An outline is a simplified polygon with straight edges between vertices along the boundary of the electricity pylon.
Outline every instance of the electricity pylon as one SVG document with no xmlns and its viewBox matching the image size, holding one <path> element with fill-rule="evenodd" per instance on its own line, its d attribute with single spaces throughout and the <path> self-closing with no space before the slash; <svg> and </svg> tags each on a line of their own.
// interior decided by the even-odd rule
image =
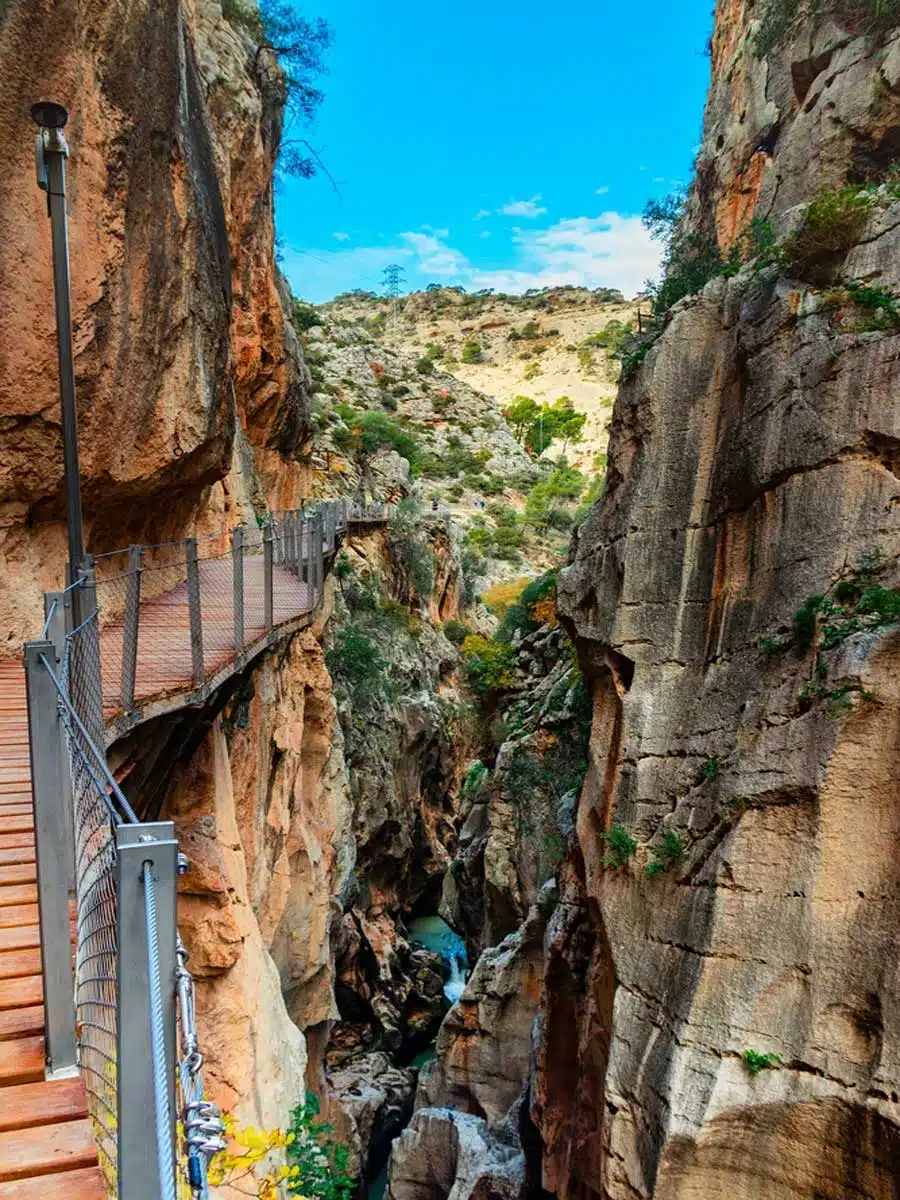
<svg viewBox="0 0 900 1200">
<path fill-rule="evenodd" d="M 401 276 L 405 274 L 404 268 L 393 262 L 385 268 L 383 273 L 385 292 L 386 296 L 391 300 L 391 324 L 393 333 L 396 337 L 399 315 L 399 301 L 401 281 Z"/>
</svg>

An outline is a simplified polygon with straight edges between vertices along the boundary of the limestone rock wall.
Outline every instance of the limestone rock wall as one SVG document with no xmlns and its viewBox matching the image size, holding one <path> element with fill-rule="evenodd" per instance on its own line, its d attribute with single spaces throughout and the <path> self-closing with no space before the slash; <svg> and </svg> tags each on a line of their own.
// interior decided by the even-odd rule
<svg viewBox="0 0 900 1200">
<path fill-rule="evenodd" d="M 273 253 L 272 174 L 280 130 L 283 83 L 276 63 L 224 20 L 218 0 L 78 0 L 62 6 L 47 0 L 10 0 L 0 14 L 0 157 L 4 163 L 0 191 L 0 462 L 0 629 L 10 652 L 35 631 L 43 589 L 61 585 L 65 555 L 62 465 L 49 226 L 45 198 L 35 184 L 30 104 L 41 97 L 61 100 L 68 108 L 71 263 L 82 469 L 89 550 L 95 552 L 220 528 L 267 507 L 286 507 L 305 493 L 306 473 L 296 456 L 306 434 L 306 371 L 284 317 Z"/>
<path fill-rule="evenodd" d="M 728 247 L 754 217 L 770 218 L 812 198 L 820 189 L 871 179 L 895 162 L 900 154 L 900 48 L 895 31 L 885 38 L 861 36 L 875 6 L 866 0 L 837 0 L 795 8 L 799 18 L 782 43 L 761 57 L 755 43 L 764 11 L 774 7 L 765 0 L 719 0 L 711 45 L 712 81 L 706 110 L 703 143 L 696 163 L 697 183 L 692 209 L 697 223 L 716 231 L 723 246 Z M 825 13 L 820 20 L 807 19 L 811 7 Z"/>
<path fill-rule="evenodd" d="M 177 769 L 163 812 L 172 818 L 191 867 L 180 883 L 179 922 L 198 985 L 198 1007 L 209 1089 L 223 1106 L 247 1124 L 282 1127 L 305 1093 L 306 1051 L 302 1030 L 334 1018 L 330 939 L 335 898 L 352 865 L 354 851 L 339 734 L 329 678 L 318 641 L 310 632 L 297 634 L 282 650 L 269 653 L 219 715 L 188 761 Z"/>
<path fill-rule="evenodd" d="M 577 811 L 578 848 L 562 878 L 561 903 L 550 925 L 533 1114 L 542 1136 L 544 1184 L 562 1197 L 883 1198 L 897 1196 L 900 1153 L 898 978 L 892 949 L 900 907 L 898 627 L 864 621 L 834 639 L 818 618 L 808 648 L 791 632 L 794 614 L 811 596 L 829 596 L 864 563 L 881 562 L 866 582 L 890 590 L 899 584 L 897 333 L 859 332 L 836 319 L 822 290 L 771 269 L 717 281 L 679 307 L 635 380 L 620 390 L 614 416 L 607 490 L 581 530 L 559 589 L 560 610 L 575 639 L 593 694 L 591 768 Z M 763 213 L 795 204 L 879 162 L 900 131 L 889 72 L 895 43 L 862 38 L 850 20 L 803 29 L 762 63 L 746 51 L 760 7 L 722 1 L 713 45 L 715 73 L 701 162 L 718 159 L 716 186 L 700 185 L 693 201 L 727 238 L 743 195 Z M 896 295 L 899 205 L 885 203 L 832 272 L 835 287 L 862 278 Z M 778 129 L 754 190 L 747 194 L 748 153 L 767 113 Z M 615 824 L 638 841 L 637 855 L 615 870 L 603 837 Z M 775 1057 L 755 1076 L 742 1061 L 747 1050 Z M 665 859 L 666 834 L 682 852 Z"/>
</svg>

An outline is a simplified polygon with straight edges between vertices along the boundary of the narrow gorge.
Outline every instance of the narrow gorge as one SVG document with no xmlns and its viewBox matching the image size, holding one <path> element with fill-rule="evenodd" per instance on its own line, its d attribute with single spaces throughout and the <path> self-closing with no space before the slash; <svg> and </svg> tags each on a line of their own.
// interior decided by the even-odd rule
<svg viewBox="0 0 900 1200">
<path fill-rule="evenodd" d="M 514 295 L 440 286 L 384 299 L 362 286 L 321 306 L 292 295 L 276 251 L 275 194 L 288 94 L 286 65 L 249 6 L 217 0 L 5 0 L 0 24 L 0 631 L 9 659 L 42 629 L 44 593 L 65 585 L 66 517 L 49 224 L 34 178 L 32 100 L 58 94 L 69 108 L 69 237 L 85 527 L 101 609 L 114 590 L 113 550 L 268 529 L 275 516 L 331 499 L 388 506 L 377 526 L 349 525 L 335 548 L 316 613 L 185 707 L 121 729 L 108 744 L 109 768 L 142 821 L 172 820 L 188 867 L 178 881 L 178 925 L 195 981 L 206 1090 L 228 1119 L 229 1149 L 210 1165 L 211 1196 L 345 1200 L 887 1200 L 900 1197 L 900 1044 L 896 931 L 900 913 L 900 569 L 900 8 L 878 0 L 717 0 L 710 85 L 693 180 L 676 214 L 663 215 L 666 275 L 633 301 L 615 289 L 555 284 Z M 283 1171 L 289 1130 L 313 1151 L 307 1176 Z"/>
</svg>

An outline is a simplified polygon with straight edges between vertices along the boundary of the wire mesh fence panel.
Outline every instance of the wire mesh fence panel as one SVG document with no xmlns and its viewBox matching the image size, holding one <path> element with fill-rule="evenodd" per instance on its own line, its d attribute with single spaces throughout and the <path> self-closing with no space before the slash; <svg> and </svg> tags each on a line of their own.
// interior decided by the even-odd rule
<svg viewBox="0 0 900 1200">
<path fill-rule="evenodd" d="M 96 558 L 96 586 L 103 685 L 103 713 L 106 720 L 172 693 L 194 690 L 215 676 L 269 630 L 312 611 L 323 597 L 324 556 L 336 553 L 340 533 L 352 522 L 383 521 L 386 506 L 327 501 L 306 512 L 288 512 L 272 522 L 205 538 L 132 548 Z"/>
<path fill-rule="evenodd" d="M 114 1187 L 117 1165 L 117 1007 L 116 1003 L 117 915 L 115 872 L 116 857 L 112 815 L 92 728 L 102 716 L 102 691 L 96 610 L 68 636 L 59 682 L 81 724 L 64 705 L 61 710 L 71 775 L 75 842 L 76 929 L 75 992 L 79 1063 L 86 1089 L 88 1109 L 93 1123 L 102 1167 L 108 1184 Z"/>
</svg>

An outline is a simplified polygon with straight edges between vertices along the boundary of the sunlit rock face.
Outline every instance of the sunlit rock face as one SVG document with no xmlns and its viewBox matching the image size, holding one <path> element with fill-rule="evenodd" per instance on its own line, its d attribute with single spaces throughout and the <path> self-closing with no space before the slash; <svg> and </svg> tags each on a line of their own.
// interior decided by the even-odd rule
<svg viewBox="0 0 900 1200">
<path fill-rule="evenodd" d="M 854 331 L 830 312 L 822 288 L 770 269 L 717 280 L 677 307 L 663 336 L 616 403 L 606 492 L 582 528 L 559 588 L 560 611 L 577 644 L 593 693 L 592 765 L 576 816 L 579 850 L 563 876 L 560 907 L 551 919 L 532 1112 L 542 1135 L 544 1184 L 562 1197 L 889 1198 L 898 1195 L 900 1045 L 893 1020 L 899 986 L 891 952 L 898 913 L 900 638 L 890 621 L 830 640 L 820 621 L 808 649 L 791 634 L 794 614 L 810 596 L 831 595 L 841 579 L 890 589 L 899 583 L 897 333 Z M 759 62 L 748 47 L 760 6 L 720 3 L 713 47 L 715 73 L 700 164 L 716 161 L 714 187 L 702 183 L 692 204 L 725 235 L 737 220 L 727 197 L 745 193 L 743 149 L 759 136 L 763 111 L 779 129 L 746 212 L 778 213 L 851 176 L 900 134 L 893 76 L 896 33 L 881 44 L 861 37 L 851 21 L 802 33 Z M 829 268 L 835 289 L 860 278 L 896 294 L 900 206 L 886 202 Z M 639 849 L 619 870 L 608 863 L 611 827 L 627 829 Z M 884 565 L 871 577 L 853 571 L 880 551 Z M 770 1057 L 757 1075 L 744 1062 L 747 1050 Z M 665 859 L 665 836 L 679 853 Z"/>
<path fill-rule="evenodd" d="M 154 542 L 229 525 L 257 509 L 290 507 L 305 492 L 306 470 L 295 459 L 307 433 L 306 370 L 285 319 L 273 251 L 272 178 L 284 88 L 276 64 L 224 21 L 217 0 L 124 3 L 82 0 L 60 7 L 49 0 L 9 0 L 0 16 L 0 155 L 4 164 L 0 190 L 0 510 L 0 630 L 11 651 L 35 630 L 43 588 L 60 586 L 64 561 L 62 466 L 49 223 L 44 195 L 35 184 L 34 133 L 28 106 L 38 98 L 59 98 L 68 108 L 70 234 L 75 358 L 88 549 L 97 552 L 139 541 Z"/>
</svg>

